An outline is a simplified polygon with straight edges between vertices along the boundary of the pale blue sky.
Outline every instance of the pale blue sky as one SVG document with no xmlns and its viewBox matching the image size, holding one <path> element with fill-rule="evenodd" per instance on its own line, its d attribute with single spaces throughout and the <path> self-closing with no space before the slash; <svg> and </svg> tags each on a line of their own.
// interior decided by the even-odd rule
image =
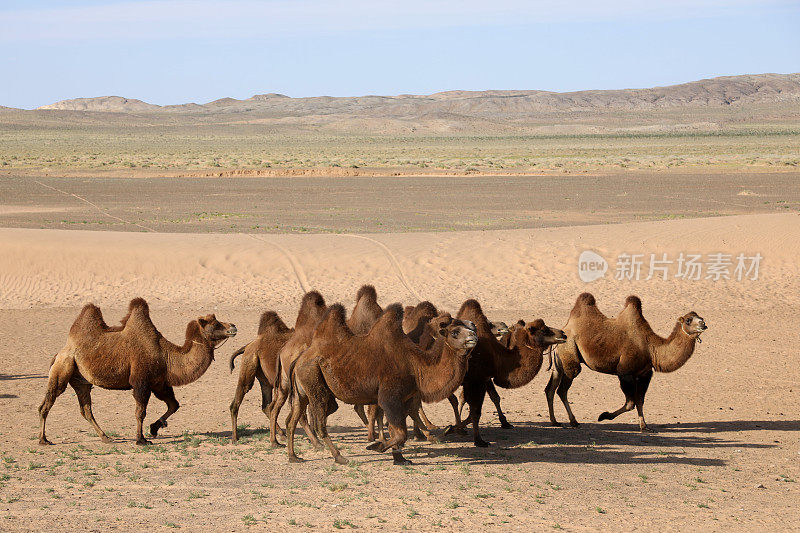
<svg viewBox="0 0 800 533">
<path fill-rule="evenodd" d="M 35 1 L 1 0 L 0 11 L 0 105 L 31 108 L 68 98 L 119 95 L 159 104 L 203 103 L 222 97 L 246 98 L 254 94 L 276 92 L 296 96 L 430 93 L 447 90 L 540 89 L 561 91 L 666 85 L 721 75 L 800 71 L 800 0 L 687 0 L 653 1 L 463 0 L 459 1 L 299 0 L 232 1 L 192 0 L 129 2 L 102 0 Z"/>
</svg>

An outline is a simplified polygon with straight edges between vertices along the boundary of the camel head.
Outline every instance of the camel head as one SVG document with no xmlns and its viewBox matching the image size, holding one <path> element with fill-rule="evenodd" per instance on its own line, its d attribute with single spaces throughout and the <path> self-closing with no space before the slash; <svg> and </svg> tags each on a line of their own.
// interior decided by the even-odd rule
<svg viewBox="0 0 800 533">
<path fill-rule="evenodd" d="M 218 347 L 223 342 L 227 339 L 237 334 L 237 327 L 232 323 L 219 322 L 213 313 L 202 317 L 198 317 L 197 321 L 202 331 L 203 336 L 210 341 L 214 348 Z"/>
<path fill-rule="evenodd" d="M 518 323 L 515 327 L 515 331 L 522 328 L 526 337 L 526 344 L 530 347 L 535 346 L 544 349 L 552 345 L 565 343 L 567 339 L 566 333 L 560 329 L 552 328 L 546 325 L 542 319 L 537 319 L 532 322 L 525 323 L 524 326 Z"/>
<path fill-rule="evenodd" d="M 435 317 L 428 322 L 435 335 L 440 336 L 444 339 L 446 344 L 456 351 L 466 350 L 468 354 L 477 344 L 478 339 L 475 325 L 469 321 L 464 321 L 453 318 L 448 313 Z"/>
<path fill-rule="evenodd" d="M 495 322 L 490 322 L 491 327 L 491 331 L 494 336 L 499 339 L 504 335 L 510 331 L 506 323 L 501 321 L 497 321 Z"/>
<path fill-rule="evenodd" d="M 704 332 L 707 328 L 706 324 L 703 318 L 693 311 L 692 311 L 678 318 L 678 324 L 680 324 L 682 331 L 689 336 L 697 340 L 697 342 L 702 342 L 699 335 Z"/>
</svg>

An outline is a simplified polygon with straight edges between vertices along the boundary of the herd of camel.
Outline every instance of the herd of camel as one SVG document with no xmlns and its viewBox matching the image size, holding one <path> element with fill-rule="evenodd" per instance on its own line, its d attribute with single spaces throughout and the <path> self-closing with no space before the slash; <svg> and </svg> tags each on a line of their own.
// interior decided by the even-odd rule
<svg viewBox="0 0 800 533">
<path fill-rule="evenodd" d="M 422 404 L 450 399 L 456 420 L 443 432 L 462 431 L 471 422 L 475 446 L 489 446 L 478 431 L 482 405 L 487 393 L 495 405 L 503 428 L 511 428 L 501 409 L 496 386 L 509 389 L 525 386 L 537 375 L 547 354 L 550 378 L 545 390 L 551 423 L 558 426 L 552 407 L 557 392 L 573 426 L 579 426 L 567 399 L 568 390 L 583 365 L 598 372 L 617 375 L 626 403 L 614 412 L 603 412 L 598 420 L 612 419 L 636 407 L 641 431 L 647 430 L 643 414 L 644 398 L 654 371 L 671 372 L 681 367 L 691 356 L 707 324 L 694 311 L 679 317 L 669 337 L 656 335 L 643 316 L 640 298 L 629 295 L 621 312 L 614 318 L 603 315 L 591 293 L 579 295 L 563 331 L 547 326 L 543 320 L 519 321 L 512 326 L 488 320 L 477 300 L 466 300 L 454 317 L 427 301 L 403 308 L 399 303 L 381 308 L 374 287 L 366 284 L 357 293 L 355 306 L 348 317 L 341 303 L 328 306 L 320 293 L 312 290 L 303 296 L 294 328 L 289 328 L 273 310 L 262 313 L 256 338 L 230 357 L 231 372 L 236 358 L 242 356 L 237 387 L 230 409 L 233 441 L 237 442 L 237 416 L 242 400 L 258 378 L 262 395 L 262 409 L 269 418 L 271 444 L 278 446 L 278 415 L 288 399 L 291 405 L 285 432 L 290 463 L 301 461 L 293 449 L 297 423 L 317 450 L 321 439 L 337 463 L 347 463 L 327 433 L 327 418 L 338 409 L 338 401 L 353 405 L 368 430 L 369 448 L 381 452 L 391 449 L 395 464 L 409 464 L 400 451 L 407 438 L 406 418 L 411 417 L 416 437 L 437 441 L 430 431 L 437 429 L 425 415 Z M 149 426 L 154 437 L 179 407 L 173 388 L 198 380 L 213 362 L 215 349 L 238 332 L 234 324 L 218 321 L 214 314 L 200 317 L 187 324 L 185 342 L 179 346 L 166 340 L 151 322 L 147 301 L 136 297 L 119 326 L 107 326 L 97 305 L 86 304 L 70 329 L 66 346 L 52 358 L 45 398 L 40 407 L 40 444 L 51 444 L 45 434 L 46 418 L 57 397 L 70 385 L 76 392 L 82 414 L 105 443 L 111 440 L 92 417 L 91 387 L 132 391 L 136 404 L 137 444 L 149 444 L 142 431 L 150 394 L 167 404 L 167 411 Z M 467 419 L 460 418 L 464 403 L 470 408 Z M 388 426 L 388 440 L 383 431 L 384 418 Z M 454 394 L 462 387 L 461 402 Z"/>
</svg>

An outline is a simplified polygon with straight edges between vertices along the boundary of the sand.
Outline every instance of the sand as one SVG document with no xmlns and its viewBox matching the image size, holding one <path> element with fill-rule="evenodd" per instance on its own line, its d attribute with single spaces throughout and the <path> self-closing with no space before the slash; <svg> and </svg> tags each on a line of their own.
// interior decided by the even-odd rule
<svg viewBox="0 0 800 533">
<path fill-rule="evenodd" d="M 771 530 L 796 528 L 800 449 L 796 313 L 800 306 L 800 216 L 796 213 L 763 213 L 709 218 L 485 231 L 290 235 L 254 233 L 212 234 L 0 228 L 0 440 L 4 462 L 0 470 L 0 530 L 27 530 L 245 529 L 368 528 L 390 530 L 534 529 L 597 530 Z M 393 467 L 387 455 L 366 451 L 365 431 L 345 404 L 330 418 L 334 437 L 354 464 L 336 468 L 327 453 L 301 447 L 306 464 L 287 465 L 285 450 L 269 450 L 257 391 L 247 396 L 238 420 L 249 427 L 240 445 L 230 445 L 228 405 L 237 380 L 227 372 L 228 355 L 254 337 L 260 311 L 271 308 L 293 322 L 301 292 L 313 287 L 349 308 L 359 284 L 374 283 L 382 303 L 414 303 L 424 297 L 453 312 L 469 296 L 480 300 L 491 319 L 544 318 L 550 325 L 563 326 L 576 296 L 587 289 L 595 294 L 602 310 L 613 315 L 629 293 L 639 294 L 653 329 L 666 335 L 677 317 L 693 309 L 705 318 L 710 328 L 689 363 L 673 374 L 655 376 L 644 409 L 655 434 L 640 434 L 633 413 L 610 422 L 596 423 L 598 413 L 622 405 L 616 378 L 585 371 L 575 380 L 570 397 L 582 428 L 547 428 L 543 370 L 528 387 L 501 393 L 504 409 L 515 430 L 501 430 L 490 404 L 484 407 L 484 437 L 494 443 L 489 449 L 475 449 L 467 436 L 449 437 L 444 444 L 408 443 L 412 468 Z M 80 416 L 71 390 L 58 399 L 47 423 L 53 447 L 37 447 L 37 407 L 43 395 L 49 358 L 64 345 L 67 330 L 83 302 L 99 303 L 109 324 L 119 320 L 130 297 L 146 296 L 155 322 L 168 339 L 181 340 L 186 321 L 209 311 L 239 326 L 240 334 L 218 351 L 217 360 L 200 380 L 176 391 L 182 407 L 150 449 L 133 446 L 133 402 L 129 392 L 94 391 L 94 415 L 117 442 L 103 445 Z M 621 253 L 664 254 L 675 260 L 680 253 L 763 255 L 757 280 L 614 280 L 614 264 Z M 578 278 L 578 255 L 591 249 L 613 263 L 605 279 L 586 284 Z M 453 417 L 446 402 L 427 408 L 433 421 L 445 425 Z M 147 421 L 160 415 L 164 405 L 152 400 Z M 567 420 L 559 404 L 556 416 Z"/>
</svg>

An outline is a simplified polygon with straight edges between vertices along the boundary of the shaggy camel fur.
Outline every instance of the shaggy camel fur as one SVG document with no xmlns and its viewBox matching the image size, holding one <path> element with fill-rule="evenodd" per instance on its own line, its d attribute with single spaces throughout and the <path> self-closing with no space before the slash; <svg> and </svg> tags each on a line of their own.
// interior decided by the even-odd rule
<svg viewBox="0 0 800 533">
<path fill-rule="evenodd" d="M 188 323 L 184 345 L 179 346 L 167 341 L 154 326 L 150 318 L 148 305 L 142 297 L 130 301 L 128 313 L 119 327 L 107 327 L 99 307 L 88 303 L 82 310 L 70 329 L 66 346 L 52 359 L 46 395 L 39 409 L 40 421 L 39 444 L 52 444 L 45 436 L 46 418 L 57 397 L 64 392 L 68 384 L 75 390 L 82 414 L 105 443 L 111 441 L 94 419 L 91 406 L 91 390 L 94 385 L 111 390 L 132 390 L 136 402 L 137 444 L 150 444 L 143 436 L 142 427 L 151 393 L 167 404 L 167 412 L 150 426 L 150 432 L 154 437 L 160 428 L 167 426 L 167 418 L 180 408 L 172 388 L 188 384 L 201 377 L 213 361 L 215 348 L 238 331 L 234 324 L 219 322 L 213 314 L 200 317 Z"/>
<path fill-rule="evenodd" d="M 237 356 L 242 355 L 238 381 L 234 397 L 230 405 L 230 410 L 232 426 L 232 434 L 231 438 L 233 443 L 238 442 L 238 411 L 245 396 L 251 389 L 258 378 L 262 397 L 262 411 L 269 418 L 269 405 L 272 399 L 272 392 L 275 382 L 278 353 L 295 331 L 287 327 L 275 311 L 266 311 L 261 316 L 256 339 L 234 352 L 230 359 L 230 372 L 234 371 L 234 362 Z"/>
<path fill-rule="evenodd" d="M 428 301 L 424 301 L 414 306 L 405 306 L 402 325 L 404 332 L 412 341 L 423 349 L 429 349 L 437 334 L 435 330 L 430 323 L 436 316 L 441 316 L 434 305 Z M 374 404 L 369 406 L 367 417 L 368 438 L 369 442 L 376 441 L 380 443 L 385 442 L 383 428 L 383 412 L 378 405 Z M 417 440 L 427 440 L 432 443 L 438 441 L 430 432 L 439 428 L 428 419 L 421 402 L 418 408 L 418 414 L 423 423 L 422 428 L 412 416 L 414 433 Z M 453 403 L 454 396 L 450 394 L 449 400 Z M 377 433 L 375 428 L 377 422 Z"/>
<path fill-rule="evenodd" d="M 577 299 L 564 329 L 569 337 L 567 343 L 559 347 L 555 355 L 550 380 L 545 390 L 551 423 L 558 426 L 553 410 L 553 398 L 557 392 L 567 412 L 572 426 L 579 426 L 571 410 L 567 398 L 568 390 L 581 369 L 581 363 L 598 372 L 617 375 L 625 398 L 625 405 L 613 413 L 603 412 L 599 417 L 599 421 L 613 418 L 636 407 L 638 413 L 640 430 L 648 430 L 643 415 L 643 402 L 654 370 L 660 372 L 672 372 L 684 365 L 693 353 L 700 336 L 707 328 L 704 319 L 692 311 L 678 318 L 669 337 L 663 338 L 656 334 L 642 315 L 641 300 L 635 296 L 629 296 L 621 313 L 615 318 L 606 317 L 597 307 L 594 296 L 583 292 Z"/>
<path fill-rule="evenodd" d="M 356 335 L 366 335 L 379 318 L 383 312 L 382 308 L 377 302 L 377 292 L 373 285 L 364 285 L 357 290 L 356 298 L 356 302 L 347 324 L 351 331 Z M 354 405 L 354 410 L 362 421 L 364 425 L 369 427 L 372 433 L 372 426 L 366 413 L 363 405 Z"/>
<path fill-rule="evenodd" d="M 544 350 L 552 345 L 566 342 L 566 336 L 563 331 L 549 327 L 540 319 L 527 323 L 522 327 L 516 327 L 509 341 L 509 347 L 503 346 L 491 332 L 491 325 L 476 300 L 467 300 L 460 308 L 456 318 L 473 322 L 477 327 L 478 343 L 472 354 L 468 371 L 463 382 L 464 397 L 469 407 L 469 418 L 461 424 L 472 422 L 474 442 L 475 446 L 484 447 L 490 445 L 479 435 L 479 423 L 482 405 L 486 392 L 486 382 L 492 378 L 495 384 L 504 388 L 519 388 L 530 382 L 538 372 L 542 363 Z"/>
<path fill-rule="evenodd" d="M 281 349 L 276 362 L 275 381 L 272 401 L 269 407 L 270 417 L 270 438 L 271 446 L 281 446 L 277 439 L 278 416 L 288 397 L 289 391 L 288 369 L 293 362 L 308 346 L 311 341 L 314 331 L 327 309 L 325 301 L 321 294 L 316 291 L 310 291 L 303 296 L 295 325 L 293 334 Z M 308 438 L 315 449 L 321 449 L 321 445 L 309 426 L 307 420 L 304 416 L 300 422 Z"/>
<path fill-rule="evenodd" d="M 466 373 L 469 354 L 477 340 L 471 324 L 445 316 L 437 325 L 438 337 L 429 351 L 421 350 L 402 330 L 403 308 L 398 304 L 390 305 L 366 336 L 356 336 L 346 327 L 344 308 L 338 304 L 331 307 L 315 332 L 310 346 L 296 361 L 290 372 L 294 391 L 291 417 L 287 424 L 287 438 L 290 463 L 298 461 L 293 445 L 294 427 L 308 406 L 316 429 L 337 463 L 347 463 L 327 434 L 327 416 L 336 409 L 336 399 L 349 404 L 378 404 L 385 412 L 392 440 L 378 447 L 378 452 L 391 448 L 395 464 L 409 464 L 399 451 L 407 437 L 406 416 L 416 416 L 413 408 L 420 400 L 430 402 L 443 400 L 458 386 Z"/>
</svg>

